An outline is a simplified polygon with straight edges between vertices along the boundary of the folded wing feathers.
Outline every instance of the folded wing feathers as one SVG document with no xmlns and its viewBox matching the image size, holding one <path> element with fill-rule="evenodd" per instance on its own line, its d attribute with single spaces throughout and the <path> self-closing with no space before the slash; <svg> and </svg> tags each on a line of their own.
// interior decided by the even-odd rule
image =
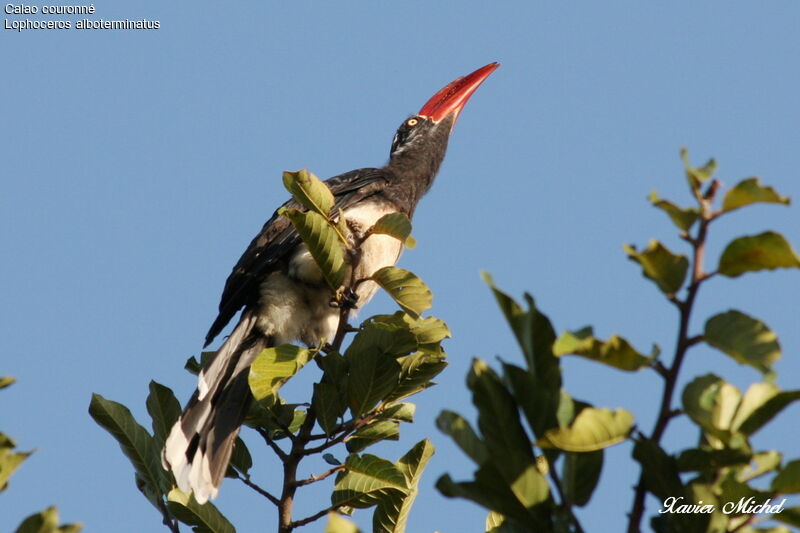
<svg viewBox="0 0 800 533">
<path fill-rule="evenodd" d="M 247 408 L 247 374 L 242 374 L 242 368 L 246 369 L 259 352 L 266 347 L 265 339 L 252 336 L 256 321 L 254 314 L 246 313 L 230 336 L 222 346 L 209 366 L 200 372 L 197 391 L 190 400 L 181 416 L 171 429 L 162 454 L 162 463 L 165 469 L 172 470 L 179 488 L 185 492 L 192 490 L 198 503 L 202 504 L 216 496 L 225 473 L 235 439 Z M 246 365 L 239 364 L 242 358 L 249 360 Z"/>
</svg>

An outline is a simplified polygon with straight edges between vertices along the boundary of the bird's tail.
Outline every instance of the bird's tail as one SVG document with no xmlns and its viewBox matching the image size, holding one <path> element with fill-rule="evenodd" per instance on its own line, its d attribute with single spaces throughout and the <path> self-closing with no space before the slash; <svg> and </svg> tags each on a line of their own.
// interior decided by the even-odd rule
<svg viewBox="0 0 800 533">
<path fill-rule="evenodd" d="M 178 421 L 174 424 L 166 441 L 162 456 L 164 468 L 173 472 L 179 488 L 186 492 L 192 490 L 198 503 L 204 503 L 210 498 L 216 497 L 230 459 L 233 446 L 250 403 L 251 396 L 248 384 L 248 368 L 259 352 L 268 347 L 269 341 L 255 329 L 256 319 L 255 314 L 245 313 L 236 328 L 219 350 L 210 365 L 200 372 L 197 390 L 189 401 Z"/>
</svg>

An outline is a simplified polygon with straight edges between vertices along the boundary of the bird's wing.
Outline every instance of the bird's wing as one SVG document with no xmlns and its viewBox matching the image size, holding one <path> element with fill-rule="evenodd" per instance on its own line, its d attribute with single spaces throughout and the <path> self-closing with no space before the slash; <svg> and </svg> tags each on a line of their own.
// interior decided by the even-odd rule
<svg viewBox="0 0 800 533">
<path fill-rule="evenodd" d="M 277 210 L 252 241 L 233 269 L 226 281 L 219 306 L 219 314 L 209 330 L 205 340 L 206 347 L 215 338 L 241 308 L 257 300 L 259 292 L 259 285 L 266 275 L 275 269 L 277 264 L 300 242 L 300 238 L 291 223 L 285 217 L 277 215 Z M 352 171 L 336 176 L 325 181 L 336 199 L 334 209 L 346 209 L 358 202 L 381 191 L 388 182 L 388 175 L 385 169 L 367 168 Z M 282 206 L 300 208 L 299 204 L 291 199 Z"/>
</svg>

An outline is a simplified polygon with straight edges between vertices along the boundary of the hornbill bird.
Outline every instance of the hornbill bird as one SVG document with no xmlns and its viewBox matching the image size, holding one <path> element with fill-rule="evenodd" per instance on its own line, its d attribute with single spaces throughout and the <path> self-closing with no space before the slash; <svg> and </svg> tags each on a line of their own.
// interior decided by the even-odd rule
<svg viewBox="0 0 800 533">
<path fill-rule="evenodd" d="M 321 339 L 333 340 L 341 312 L 331 305 L 333 294 L 325 282 L 319 269 L 289 220 L 276 212 L 266 223 L 239 260 L 226 282 L 216 318 L 206 336 L 205 346 L 211 343 L 239 310 L 243 308 L 239 322 L 208 365 L 200 373 L 197 389 L 168 436 L 162 456 L 164 467 L 174 473 L 179 489 L 188 492 L 191 488 L 197 501 L 203 503 L 216 496 L 227 468 L 235 441 L 251 401 L 248 379 L 249 366 L 261 351 L 269 347 L 299 341 L 309 346 L 319 345 Z M 449 84 L 438 92 L 414 115 L 404 120 L 393 138 L 389 161 L 383 168 L 365 168 L 345 173 L 325 181 L 335 198 L 334 213 L 343 212 L 350 231 L 361 235 L 385 214 L 400 212 L 411 218 L 420 199 L 429 189 L 444 157 L 449 136 L 464 105 L 481 84 L 500 64 L 491 63 Z M 361 243 L 354 279 L 367 279 L 378 269 L 396 264 L 402 250 L 402 242 L 388 235 L 372 234 Z M 359 284 L 355 292 L 355 307 L 361 307 L 369 301 L 377 287 L 373 282 Z M 284 206 L 300 207 L 290 200 Z"/>
</svg>

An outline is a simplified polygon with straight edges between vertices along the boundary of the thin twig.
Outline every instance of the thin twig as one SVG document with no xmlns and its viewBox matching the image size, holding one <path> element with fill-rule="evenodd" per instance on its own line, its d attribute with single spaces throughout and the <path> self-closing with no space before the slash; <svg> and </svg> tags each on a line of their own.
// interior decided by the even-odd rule
<svg viewBox="0 0 800 533">
<path fill-rule="evenodd" d="M 275 442 L 270 436 L 268 430 L 262 429 L 264 428 L 257 427 L 256 430 L 262 437 L 266 443 L 270 446 L 282 462 L 286 461 L 288 458 L 288 454 L 278 446 Z"/>
<path fill-rule="evenodd" d="M 279 499 L 261 487 L 253 482 L 247 477 L 243 477 L 239 472 L 236 472 L 237 476 L 237 479 L 241 480 L 243 483 L 267 499 L 272 503 L 277 506 L 278 506 L 280 502 Z"/>
<path fill-rule="evenodd" d="M 290 524 L 291 528 L 296 528 L 308 524 L 317 520 L 321 518 L 330 512 L 334 512 L 339 509 L 342 505 L 335 505 L 322 510 L 321 510 L 316 513 L 301 520 L 295 521 Z"/>
<path fill-rule="evenodd" d="M 346 424 L 341 433 L 335 438 L 325 442 L 317 447 L 305 449 L 303 452 L 304 455 L 310 455 L 322 452 L 342 442 L 354 432 L 372 422 L 378 411 L 377 409 L 376 409 L 352 421 L 352 424 Z"/>
<path fill-rule="evenodd" d="M 668 370 L 660 360 L 656 360 L 651 366 L 659 375 L 666 379 L 669 374 Z"/>
<path fill-rule="evenodd" d="M 344 469 L 344 465 L 339 465 L 328 470 L 318 475 L 312 475 L 306 479 L 297 481 L 297 486 L 303 486 L 311 484 L 317 482 L 321 481 L 338 472 Z"/>
<path fill-rule="evenodd" d="M 690 338 L 686 340 L 686 344 L 687 348 L 695 345 L 703 341 L 704 337 L 701 335 L 697 335 L 695 336 Z"/>
<path fill-rule="evenodd" d="M 562 505 L 568 513 L 575 527 L 575 533 L 585 533 L 580 523 L 574 513 L 571 504 L 565 496 L 562 485 L 554 468 L 550 467 L 548 470 L 549 475 L 558 492 Z"/>
</svg>

